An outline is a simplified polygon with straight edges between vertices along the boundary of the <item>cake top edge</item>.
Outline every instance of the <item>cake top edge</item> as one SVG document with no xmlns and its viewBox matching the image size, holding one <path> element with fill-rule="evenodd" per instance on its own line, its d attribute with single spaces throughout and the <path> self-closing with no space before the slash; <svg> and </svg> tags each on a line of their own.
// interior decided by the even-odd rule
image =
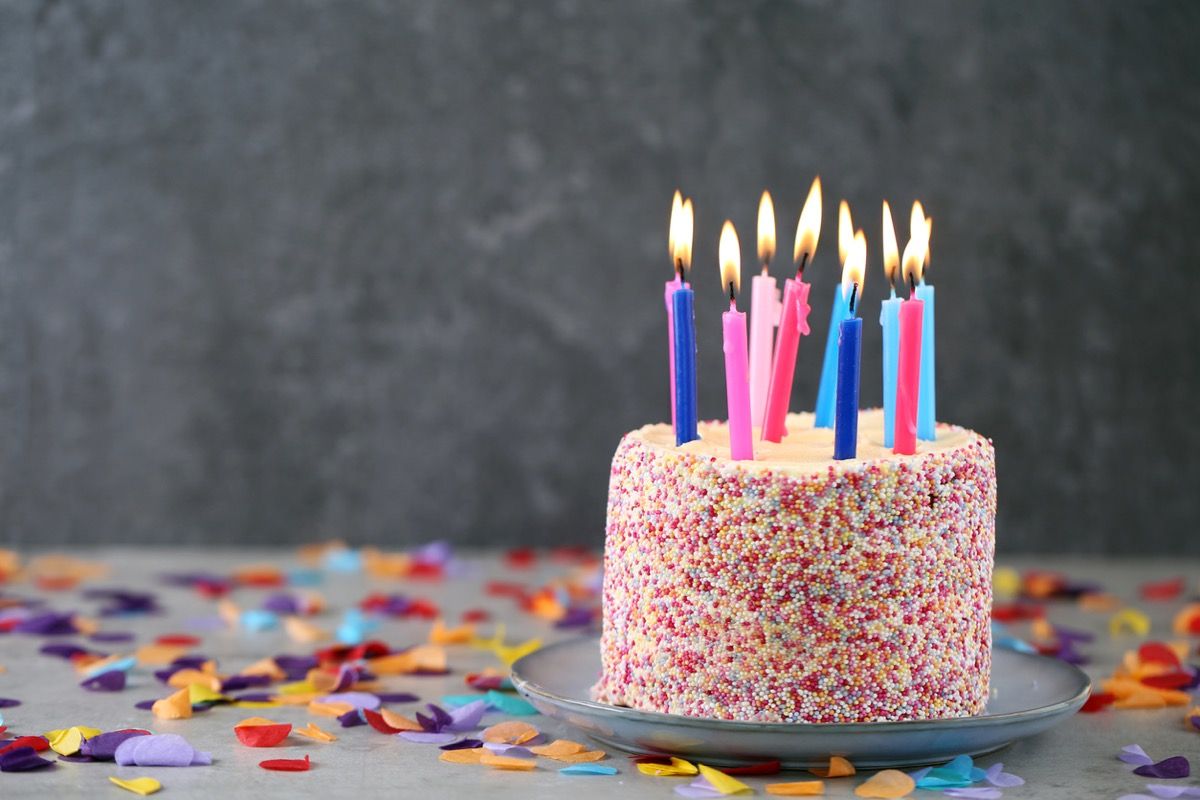
<svg viewBox="0 0 1200 800">
<path fill-rule="evenodd" d="M 859 412 L 858 458 L 839 461 L 833 459 L 834 430 L 814 428 L 814 414 L 806 412 L 789 414 L 787 420 L 788 433 L 780 443 L 761 441 L 759 429 L 754 429 L 754 461 L 736 461 L 729 458 L 729 440 L 727 424 L 722 421 L 701 422 L 697 428 L 701 439 L 676 447 L 672 425 L 664 423 L 646 425 L 627 434 L 653 449 L 671 453 L 684 453 L 728 463 L 747 470 L 791 474 L 810 474 L 829 470 L 846 471 L 883 463 L 917 463 L 939 454 L 948 454 L 973 446 L 984 445 L 990 450 L 992 445 L 987 438 L 969 429 L 946 423 L 937 423 L 936 441 L 918 441 L 915 455 L 897 455 L 884 445 L 883 412 L 879 408 Z"/>
</svg>

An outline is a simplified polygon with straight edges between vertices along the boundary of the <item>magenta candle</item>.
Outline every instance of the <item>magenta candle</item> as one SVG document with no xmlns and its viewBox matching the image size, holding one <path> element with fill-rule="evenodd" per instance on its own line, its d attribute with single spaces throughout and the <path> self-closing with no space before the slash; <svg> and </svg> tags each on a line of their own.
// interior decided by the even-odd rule
<svg viewBox="0 0 1200 800">
<path fill-rule="evenodd" d="M 775 328 L 780 316 L 781 307 L 776 279 L 767 274 L 765 264 L 762 273 L 752 279 L 749 350 L 749 370 L 750 400 L 753 426 L 761 428 L 764 419 L 771 378 Z"/>
<path fill-rule="evenodd" d="M 737 310 L 736 297 L 740 284 L 740 253 L 736 232 L 731 222 L 726 220 L 722 230 L 719 247 L 722 283 L 730 298 L 730 309 L 723 314 L 723 348 L 725 360 L 730 456 L 733 460 L 750 460 L 754 458 L 748 374 L 747 330 L 746 315 Z"/>
<path fill-rule="evenodd" d="M 923 301 L 911 299 L 901 303 L 899 314 L 900 324 L 898 367 L 894 430 L 894 454 L 911 455 L 915 453 L 917 428 L 917 412 L 919 399 L 923 313 Z"/>
</svg>

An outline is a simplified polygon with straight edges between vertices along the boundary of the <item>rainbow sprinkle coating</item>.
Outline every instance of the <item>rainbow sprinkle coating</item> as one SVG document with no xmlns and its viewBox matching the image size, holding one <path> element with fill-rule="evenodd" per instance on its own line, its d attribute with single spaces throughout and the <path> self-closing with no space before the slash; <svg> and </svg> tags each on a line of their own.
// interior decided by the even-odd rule
<svg viewBox="0 0 1200 800">
<path fill-rule="evenodd" d="M 627 434 L 618 447 L 611 467 L 603 595 L 602 675 L 592 694 L 599 701 L 651 711 L 730 720 L 821 723 L 908 720 L 974 715 L 985 709 L 990 675 L 990 616 L 996 494 L 994 450 L 990 440 L 964 429 L 942 424 L 938 436 L 949 434 L 954 445 L 909 456 L 877 456 L 804 470 L 775 468 L 662 445 L 652 434 L 661 424 Z M 809 415 L 794 415 L 788 427 L 812 426 Z"/>
</svg>

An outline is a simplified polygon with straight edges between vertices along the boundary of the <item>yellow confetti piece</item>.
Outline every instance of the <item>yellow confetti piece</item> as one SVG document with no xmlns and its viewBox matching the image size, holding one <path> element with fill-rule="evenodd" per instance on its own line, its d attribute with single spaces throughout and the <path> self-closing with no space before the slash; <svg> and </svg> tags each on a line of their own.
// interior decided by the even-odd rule
<svg viewBox="0 0 1200 800">
<path fill-rule="evenodd" d="M 1019 593 L 1021 586 L 1021 579 L 1019 573 L 1014 569 L 1007 567 L 999 567 L 994 570 L 993 575 L 993 590 L 995 594 L 1001 597 L 1009 597 L 1014 596 Z"/>
<path fill-rule="evenodd" d="M 1149 618 L 1143 613 L 1133 608 L 1124 608 L 1112 616 L 1109 621 L 1109 630 L 1112 637 L 1118 637 L 1127 631 L 1137 636 L 1148 636 L 1151 626 Z"/>
<path fill-rule="evenodd" d="M 519 721 L 505 721 L 489 727 L 482 731 L 481 736 L 484 742 L 514 744 L 523 744 L 539 735 L 539 730 L 527 723 Z"/>
<path fill-rule="evenodd" d="M 280 685 L 276 690 L 280 695 L 287 696 L 291 695 L 314 694 L 317 692 L 317 688 L 309 680 L 304 680 Z"/>
<path fill-rule="evenodd" d="M 189 694 L 189 699 L 192 704 L 223 702 L 228 700 L 228 697 L 215 690 L 210 686 L 193 683 L 186 687 Z"/>
<path fill-rule="evenodd" d="M 72 726 L 68 728 L 48 731 L 42 735 L 49 741 L 51 749 L 60 755 L 69 756 L 79 752 L 83 739 L 97 736 L 103 731 L 99 729 L 85 726 Z"/>
<path fill-rule="evenodd" d="M 152 794 L 160 790 L 162 786 L 158 780 L 148 777 L 142 777 L 130 779 L 124 779 L 114 776 L 110 776 L 109 779 L 111 783 L 122 788 L 140 795 L 145 796 Z"/>
<path fill-rule="evenodd" d="M 509 757 L 491 754 L 490 752 L 484 752 L 479 759 L 479 763 L 495 768 L 507 770 L 526 771 L 534 770 L 536 765 L 534 759 Z"/>
<path fill-rule="evenodd" d="M 540 649 L 542 644 L 540 639 L 536 638 L 516 645 L 510 646 L 501 645 L 494 648 L 495 655 L 507 666 L 511 666 L 519 659 Z"/>
<path fill-rule="evenodd" d="M 475 748 L 473 749 L 463 749 L 443 751 L 440 756 L 440 760 L 447 763 L 468 764 L 480 764 L 482 756 L 488 752 L 483 748 Z"/>
<path fill-rule="evenodd" d="M 851 776 L 856 773 L 854 766 L 845 758 L 833 755 L 830 759 L 829 767 L 825 769 L 809 769 L 810 772 L 822 778 L 833 778 Z"/>
<path fill-rule="evenodd" d="M 715 769 L 702 764 L 698 768 L 701 775 L 719 792 L 723 795 L 751 794 L 753 789 L 735 778 Z"/>
<path fill-rule="evenodd" d="M 767 794 L 778 796 L 816 796 L 825 794 L 825 781 L 816 780 L 814 781 L 803 781 L 767 784 L 765 790 Z"/>
<path fill-rule="evenodd" d="M 251 701 L 241 700 L 235 701 L 230 704 L 234 707 L 246 709 L 257 709 L 278 708 L 283 704 L 273 700 L 263 701 Z"/>
<path fill-rule="evenodd" d="M 474 626 L 469 624 L 464 625 L 454 628 L 447 628 L 442 619 L 438 618 L 434 623 L 429 635 L 429 643 L 437 645 L 469 644 L 474 639 Z"/>
<path fill-rule="evenodd" d="M 322 729 L 310 721 L 307 725 L 301 728 L 293 728 L 292 733 L 307 738 L 322 742 L 332 742 L 337 740 L 336 736 Z"/>
<path fill-rule="evenodd" d="M 169 696 L 155 701 L 152 707 L 152 712 L 156 718 L 166 720 L 186 719 L 192 716 L 192 704 L 190 698 L 190 689 L 184 688 Z"/>
<path fill-rule="evenodd" d="M 855 795 L 864 798 L 881 798 L 892 800 L 906 796 L 916 789 L 915 781 L 906 773 L 896 770 L 885 770 L 877 773 L 855 789 Z"/>
<path fill-rule="evenodd" d="M 637 763 L 638 770 L 645 775 L 660 777 L 693 776 L 698 774 L 698 768 L 690 762 L 672 756 L 669 763 Z"/>
</svg>

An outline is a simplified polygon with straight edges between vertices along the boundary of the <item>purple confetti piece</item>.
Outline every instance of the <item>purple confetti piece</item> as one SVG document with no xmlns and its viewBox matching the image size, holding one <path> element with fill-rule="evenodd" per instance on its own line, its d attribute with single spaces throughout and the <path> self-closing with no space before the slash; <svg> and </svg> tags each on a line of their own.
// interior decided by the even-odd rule
<svg viewBox="0 0 1200 800">
<path fill-rule="evenodd" d="M 16 707 L 21 705 L 21 701 L 13 698 L 0 698 L 0 709 Z"/>
<path fill-rule="evenodd" d="M 96 760 L 110 761 L 114 759 L 117 748 L 126 740 L 141 736 L 150 735 L 140 731 L 123 730 L 102 733 L 96 736 L 83 740 L 80 751 L 83 755 L 87 755 Z"/>
<path fill-rule="evenodd" d="M 137 636 L 131 632 L 111 631 L 101 631 L 89 636 L 89 640 L 102 643 L 120 643 L 133 641 Z"/>
<path fill-rule="evenodd" d="M 1163 798 L 1194 797 L 1200 797 L 1200 787 L 1156 784 L 1147 784 L 1146 788 L 1156 797 Z"/>
<path fill-rule="evenodd" d="M 457 734 L 447 732 L 441 733 L 429 732 L 401 731 L 395 735 L 409 742 L 442 745 L 452 742 L 457 738 Z"/>
<path fill-rule="evenodd" d="M 282 615 L 293 615 L 298 613 L 300 609 L 300 605 L 296 598 L 288 593 L 277 593 L 267 597 L 264 601 L 262 607 L 265 610 L 273 612 Z"/>
<path fill-rule="evenodd" d="M 675 786 L 674 791 L 677 795 L 688 798 L 711 798 L 722 797 L 721 793 L 713 789 L 708 789 L 689 785 Z"/>
<path fill-rule="evenodd" d="M 986 780 L 994 786 L 1004 788 L 1019 786 L 1025 783 L 1024 779 L 1014 774 L 1003 772 L 1003 763 L 997 762 L 987 769 L 985 773 Z"/>
<path fill-rule="evenodd" d="M 95 761 L 95 759 L 89 756 L 78 754 L 74 755 L 59 755 L 57 760 L 70 763 L 91 763 Z"/>
<path fill-rule="evenodd" d="M 444 750 L 471 749 L 482 747 L 483 743 L 482 740 L 471 738 L 466 738 L 459 741 L 441 746 L 439 749 Z"/>
<path fill-rule="evenodd" d="M 260 692 L 258 693 L 248 693 L 232 697 L 232 700 L 238 702 L 270 702 L 274 699 L 274 695 L 268 692 Z"/>
<path fill-rule="evenodd" d="M 343 663 L 339 668 L 337 679 L 331 693 L 340 693 L 350 688 L 359 679 L 358 672 L 353 666 Z"/>
<path fill-rule="evenodd" d="M 1142 794 L 1129 794 L 1121 796 L 1118 800 L 1156 800 L 1153 795 Z"/>
<path fill-rule="evenodd" d="M 126 685 L 126 673 L 122 670 L 108 670 L 85 680 L 80 685 L 89 691 L 108 692 L 122 691 Z"/>
<path fill-rule="evenodd" d="M 527 746 L 498 742 L 484 742 L 483 747 L 494 753 L 511 757 L 526 758 L 533 758 L 537 756 Z"/>
<path fill-rule="evenodd" d="M 134 707 L 140 710 L 151 710 L 153 706 L 157 699 L 151 699 L 137 702 Z"/>
<path fill-rule="evenodd" d="M 319 702 L 328 703 L 348 703 L 356 708 L 364 708 L 372 710 L 376 710 L 382 705 L 379 697 L 373 694 L 362 692 L 343 692 L 329 695 L 319 698 Z"/>
<path fill-rule="evenodd" d="M 555 627 L 561 629 L 565 628 L 582 627 L 591 624 L 594 618 L 594 613 L 591 609 L 575 607 L 568 609 L 562 618 L 555 622 Z"/>
<path fill-rule="evenodd" d="M 52 766 L 54 762 L 41 758 L 32 747 L 18 747 L 0 754 L 0 772 L 18 772 Z"/>
<path fill-rule="evenodd" d="M 916 782 L 918 782 L 923 778 L 932 770 L 932 767 L 924 767 L 907 774 Z"/>
<path fill-rule="evenodd" d="M 171 662 L 170 666 L 179 669 L 192 669 L 201 670 L 206 662 L 210 660 L 206 656 L 198 654 L 191 654 L 178 657 Z"/>
<path fill-rule="evenodd" d="M 1139 765 L 1147 765 L 1153 763 L 1153 758 L 1152 760 L 1138 744 L 1131 744 L 1122 748 L 1122 753 L 1117 756 L 1118 759 L 1128 764 Z"/>
<path fill-rule="evenodd" d="M 162 734 L 135 737 L 122 742 L 115 751 L 114 758 L 117 764 L 124 766 L 136 765 L 145 767 L 154 766 L 168 766 L 175 767 L 192 765 L 199 753 L 181 736 L 174 734 Z"/>
<path fill-rule="evenodd" d="M 337 718 L 341 727 L 346 728 L 359 726 L 367 724 L 359 709 L 356 708 L 341 715 Z"/>
<path fill-rule="evenodd" d="M 483 714 L 488 710 L 489 706 L 485 700 L 480 699 L 459 707 L 449 713 L 450 721 L 445 727 L 446 730 L 461 732 L 473 730 L 480 725 Z"/>
<path fill-rule="evenodd" d="M 90 651 L 73 644 L 47 644 L 42 646 L 39 650 L 40 654 L 61 658 L 65 660 L 71 659 L 74 656 L 88 653 Z"/>
<path fill-rule="evenodd" d="M 189 766 L 206 766 L 212 764 L 212 757 L 210 752 L 194 750 L 192 759 Z"/>
<path fill-rule="evenodd" d="M 14 632 L 36 635 L 53 636 L 73 635 L 77 633 L 73 614 L 65 613 L 48 612 L 32 616 L 14 626 Z"/>
<path fill-rule="evenodd" d="M 1190 765 L 1188 759 L 1182 756 L 1173 756 L 1156 763 L 1139 766 L 1134 769 L 1134 774 L 1144 777 L 1149 777 L 1161 779 L 1176 779 L 1185 778 L 1190 775 Z"/>
<path fill-rule="evenodd" d="M 274 657 L 274 661 L 280 669 L 284 671 L 290 680 L 301 680 L 306 678 L 308 671 L 318 666 L 317 658 L 310 656 L 301 656 L 282 655 Z"/>
<path fill-rule="evenodd" d="M 376 695 L 382 703 L 407 703 L 416 702 L 420 699 L 418 696 L 410 693 L 400 692 L 394 693 L 379 693 Z"/>
<path fill-rule="evenodd" d="M 943 794 L 950 797 L 960 798 L 963 800 L 997 800 L 1002 797 L 1002 793 L 999 789 L 991 787 L 966 787 L 962 788 L 949 788 L 944 790 Z"/>
<path fill-rule="evenodd" d="M 256 688 L 266 686 L 271 683 L 271 679 L 269 675 L 235 675 L 229 677 L 222 681 L 221 688 L 221 693 L 226 693 L 238 691 L 249 688 Z"/>
</svg>

